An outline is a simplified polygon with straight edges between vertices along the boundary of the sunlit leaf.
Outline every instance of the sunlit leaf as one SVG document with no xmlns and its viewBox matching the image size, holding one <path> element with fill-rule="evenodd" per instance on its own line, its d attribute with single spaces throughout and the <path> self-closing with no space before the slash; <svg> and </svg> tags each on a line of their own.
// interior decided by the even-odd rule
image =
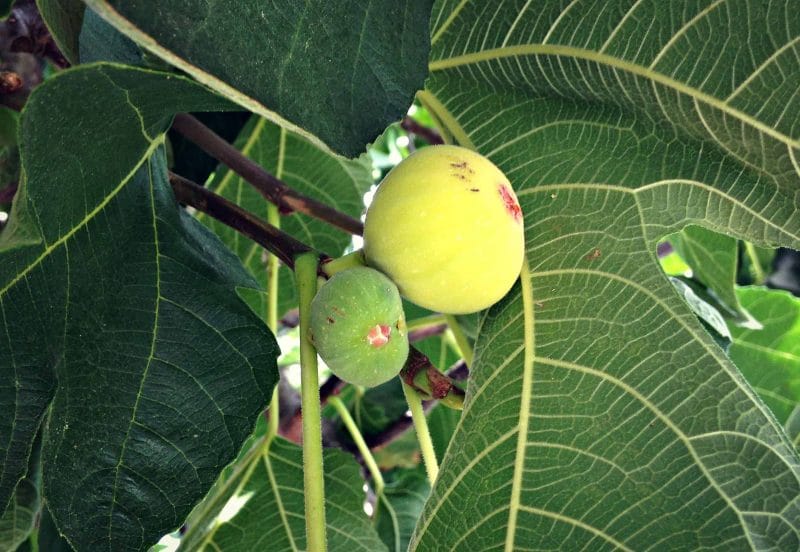
<svg viewBox="0 0 800 552">
<path fill-rule="evenodd" d="M 796 549 L 800 542 L 800 459 L 782 429 L 662 274 L 654 251 L 659 240 L 694 223 L 761 244 L 800 247 L 800 210 L 797 202 L 800 101 L 800 22 L 789 2 L 527 2 L 468 3 L 439 1 L 433 15 L 431 77 L 421 98 L 459 143 L 488 155 L 512 180 L 525 213 L 527 257 L 518 286 L 483 317 L 464 412 L 412 542 L 412 550 L 439 550 L 443 541 L 452 549 L 693 549 L 716 546 L 726 549 Z"/>
<path fill-rule="evenodd" d="M 733 341 L 729 354 L 740 370 L 770 408 L 781 424 L 785 424 L 796 409 L 800 408 L 800 300 L 786 292 L 756 287 L 745 287 L 737 290 L 741 302 L 764 327 L 759 330 L 747 329 L 731 326 Z"/>
<path fill-rule="evenodd" d="M 245 550 L 294 551 L 306 549 L 305 511 L 303 490 L 302 449 L 280 438 L 271 439 L 265 437 L 256 442 L 248 455 L 239 464 L 236 472 L 198 507 L 188 521 L 189 527 L 181 542 L 180 551 Z M 327 538 L 329 550 L 376 552 L 387 549 L 380 540 L 363 509 L 364 498 L 363 483 L 357 463 L 343 451 L 327 449 L 324 454 Z"/>
</svg>

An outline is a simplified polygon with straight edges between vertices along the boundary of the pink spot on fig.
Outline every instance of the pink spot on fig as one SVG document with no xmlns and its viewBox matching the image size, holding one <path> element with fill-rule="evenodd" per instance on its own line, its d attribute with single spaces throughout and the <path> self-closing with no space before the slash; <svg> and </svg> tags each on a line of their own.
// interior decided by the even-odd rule
<svg viewBox="0 0 800 552">
<path fill-rule="evenodd" d="M 508 212 L 516 222 L 522 222 L 522 213 L 521 208 L 513 193 L 506 184 L 502 183 L 498 185 L 498 190 Z"/>
<path fill-rule="evenodd" d="M 377 348 L 381 347 L 388 343 L 391 330 L 390 326 L 378 324 L 369 330 L 367 336 L 367 340 L 372 347 Z"/>
</svg>

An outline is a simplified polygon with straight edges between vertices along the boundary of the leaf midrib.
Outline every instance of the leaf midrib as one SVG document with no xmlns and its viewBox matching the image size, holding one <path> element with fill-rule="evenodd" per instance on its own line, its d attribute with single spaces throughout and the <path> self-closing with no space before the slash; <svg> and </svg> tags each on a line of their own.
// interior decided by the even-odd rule
<svg viewBox="0 0 800 552">
<path fill-rule="evenodd" d="M 144 385 L 155 357 L 160 315 L 161 291 L 160 245 L 155 202 L 155 194 L 152 171 L 152 166 L 150 166 L 149 183 L 150 203 L 155 254 L 155 295 L 156 301 L 153 316 L 153 326 L 149 353 L 145 367 L 140 380 L 131 415 L 130 421 L 121 445 L 118 462 L 115 467 L 114 481 L 112 485 L 113 491 L 110 510 L 108 517 L 108 531 L 109 543 L 113 542 L 114 531 L 112 526 L 114 518 L 114 511 L 117 504 L 117 493 L 119 489 L 119 479 L 133 426 L 137 423 L 136 419 L 144 389 Z M 150 160 L 150 155 L 145 155 L 142 160 Z M 156 143 L 155 139 L 152 143 Z"/>
<path fill-rule="evenodd" d="M 641 65 L 605 54 L 586 49 L 563 45 L 543 44 L 523 44 L 496 48 L 451 57 L 433 61 L 429 65 L 429 70 L 433 72 L 476 63 L 511 57 L 530 55 L 548 55 L 568 57 L 586 60 L 618 69 L 651 80 L 688 96 L 722 112 L 783 143 L 790 148 L 800 149 L 800 139 L 794 139 L 774 129 L 762 122 L 719 99 L 681 82 L 667 75 Z"/>
<path fill-rule="evenodd" d="M 61 237 L 46 247 L 39 256 L 6 285 L 0 291 L 0 298 L 4 297 L 7 292 L 23 279 L 35 268 L 39 265 L 56 250 L 92 220 L 123 190 L 130 180 L 161 144 L 163 135 L 161 135 L 153 140 L 143 154 L 139 162 L 134 165 L 131 170 L 121 181 L 98 205 Z"/>
<path fill-rule="evenodd" d="M 533 306 L 533 291 L 527 255 L 523 261 L 520 277 L 522 290 L 524 341 L 525 346 L 524 353 L 522 385 L 522 389 L 520 397 L 518 435 L 513 474 L 505 548 L 507 552 L 513 552 L 516 538 L 516 528 L 517 516 L 521 506 L 520 499 L 523 482 L 523 476 L 528 440 L 528 430 L 531 408 L 534 366 L 535 338 L 534 328 L 535 316 Z"/>
</svg>

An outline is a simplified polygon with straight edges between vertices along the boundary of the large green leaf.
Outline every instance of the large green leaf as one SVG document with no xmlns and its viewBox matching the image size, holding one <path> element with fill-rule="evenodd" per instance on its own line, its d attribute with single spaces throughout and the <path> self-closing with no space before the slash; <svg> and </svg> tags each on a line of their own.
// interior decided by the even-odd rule
<svg viewBox="0 0 800 552">
<path fill-rule="evenodd" d="M 60 50 L 69 61 L 74 64 L 79 61 L 79 37 L 86 7 L 82 0 L 36 0 L 36 4 L 54 39 Z"/>
<path fill-rule="evenodd" d="M 701 326 L 661 272 L 654 252 L 659 238 L 695 223 L 762 244 L 800 247 L 797 171 L 800 73 L 800 18 L 789 2 L 613 2 L 573 1 L 472 3 L 441 1 L 434 11 L 432 76 L 421 98 L 460 143 L 489 155 L 514 182 L 525 214 L 527 258 L 518 285 L 483 317 L 465 408 L 411 546 L 417 550 L 462 549 L 698 549 L 796 549 L 800 543 L 800 458 L 768 410 Z"/>
<path fill-rule="evenodd" d="M 761 330 L 745 329 L 731 325 L 730 329 L 733 337 L 729 355 L 775 415 L 780 423 L 785 424 L 794 410 L 800 407 L 800 300 L 787 292 L 755 287 L 746 287 L 737 290 L 741 302 L 763 326 Z"/>
<path fill-rule="evenodd" d="M 131 39 L 120 33 L 111 25 L 89 8 L 84 13 L 78 43 L 80 62 L 84 64 L 100 61 L 110 61 L 135 66 L 146 66 L 141 49 Z"/>
<path fill-rule="evenodd" d="M 33 448 L 25 477 L 19 481 L 11 501 L 4 514 L 0 518 L 0 552 L 12 552 L 28 539 L 30 535 L 35 529 L 40 510 L 41 461 L 41 433 L 38 433 Z"/>
<path fill-rule="evenodd" d="M 262 323 L 239 298 L 235 288 L 256 286 L 233 254 L 192 217 L 178 209 L 167 180 L 163 151 L 164 133 L 175 110 L 227 109 L 231 105 L 184 78 L 155 72 L 102 64 L 62 72 L 39 87 L 29 99 L 22 119 L 21 146 L 24 179 L 9 222 L 0 237 L 0 400 L 5 414 L 0 421 L 3 505 L 24 470 L 31 442 L 45 409 L 50 406 L 42 445 L 44 496 L 57 526 L 77 548 L 97 550 L 142 549 L 179 524 L 212 484 L 220 470 L 235 457 L 277 379 L 277 343 Z M 99 101 L 85 103 L 88 90 Z"/>
<path fill-rule="evenodd" d="M 38 542 L 39 550 L 43 552 L 73 552 L 73 549 L 55 525 L 53 518 L 46 506 L 41 509 L 41 514 L 38 531 Z"/>
<path fill-rule="evenodd" d="M 197 509 L 188 521 L 189 528 L 182 540 L 179 550 L 228 550 L 232 551 L 245 550 L 293 551 L 304 550 L 306 545 L 303 485 L 303 464 L 301 448 L 281 438 L 271 439 L 265 436 L 256 442 L 237 467 L 237 471 L 216 489 Z M 386 550 L 363 510 L 364 494 L 362 489 L 364 482 L 354 459 L 342 451 L 328 449 L 324 452 L 326 517 L 328 545 L 330 551 L 375 552 Z"/>
<path fill-rule="evenodd" d="M 370 166 L 365 156 L 357 160 L 347 160 L 322 150 L 301 136 L 259 117 L 252 117 L 237 138 L 236 145 L 243 153 L 295 190 L 321 201 L 358 219 L 363 209 L 363 195 L 372 183 Z M 279 216 L 281 229 L 318 250 L 338 257 L 350 243 L 351 236 L 318 220 L 298 213 Z M 254 187 L 225 167 L 220 167 L 209 184 L 209 188 L 263 218 L 268 219 L 269 203 Z M 237 254 L 256 279 L 266 287 L 266 256 L 263 248 L 226 226 L 200 214 L 201 219 Z M 281 315 L 297 304 L 291 271 L 282 265 L 279 270 L 278 311 Z M 257 312 L 266 313 L 267 294 L 262 294 L 252 306 Z"/>
<path fill-rule="evenodd" d="M 276 0 L 215 0 L 209 1 L 161 0 L 157 3 L 147 0 L 86 0 L 87 4 L 125 34 L 152 52 L 250 110 L 312 139 L 316 136 L 333 149 L 351 157 L 363 152 L 366 144 L 380 134 L 387 124 L 400 118 L 408 108 L 415 92 L 420 88 L 427 72 L 425 65 L 429 50 L 427 30 L 432 0 L 371 0 L 367 2 L 347 2 Z"/>
</svg>

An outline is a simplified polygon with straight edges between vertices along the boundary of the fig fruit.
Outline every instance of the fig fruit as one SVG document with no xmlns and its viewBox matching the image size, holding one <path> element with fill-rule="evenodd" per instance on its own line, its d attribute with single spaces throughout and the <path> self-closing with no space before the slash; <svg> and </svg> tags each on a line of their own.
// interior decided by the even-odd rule
<svg viewBox="0 0 800 552">
<path fill-rule="evenodd" d="M 418 150 L 395 167 L 380 184 L 366 214 L 364 237 L 365 262 L 389 276 L 407 299 L 423 307 L 448 314 L 466 314 L 490 307 L 508 292 L 520 274 L 524 253 L 524 231 L 521 208 L 507 177 L 488 159 L 473 151 L 455 146 L 432 146 Z"/>
<path fill-rule="evenodd" d="M 355 267 L 337 273 L 321 286 L 311 305 L 311 333 L 313 342 L 319 355 L 335 375 L 347 382 L 368 387 L 376 386 L 387 381 L 399 373 L 408 356 L 409 345 L 401 297 L 395 284 L 380 272 L 368 267 Z"/>
</svg>

